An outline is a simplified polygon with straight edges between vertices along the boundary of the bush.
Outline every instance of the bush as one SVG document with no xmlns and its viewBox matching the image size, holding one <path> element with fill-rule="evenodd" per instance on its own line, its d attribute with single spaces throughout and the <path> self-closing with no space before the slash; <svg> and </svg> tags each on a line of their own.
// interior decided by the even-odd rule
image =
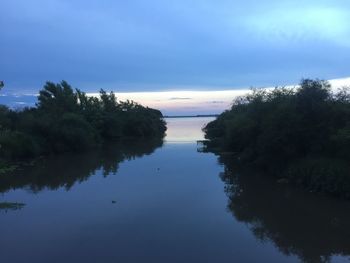
<svg viewBox="0 0 350 263">
<path fill-rule="evenodd" d="M 35 141 L 31 136 L 18 131 L 14 132 L 7 131 L 3 131 L 0 135 L 0 157 L 7 159 L 11 159 L 26 158 L 37 156 L 40 152 L 40 148 Z"/>
<path fill-rule="evenodd" d="M 81 116 L 76 114 L 70 113 L 65 113 L 62 117 L 58 122 L 56 128 L 54 137 L 55 141 L 55 152 L 79 151 L 83 151 L 89 148 L 97 143 L 96 136 L 93 129 L 89 123 Z"/>
<path fill-rule="evenodd" d="M 346 198 L 350 198 L 350 175 L 349 177 L 350 168 L 347 162 L 338 159 L 309 157 L 292 163 L 288 166 L 286 173 L 286 177 L 293 183 L 307 189 L 308 190 L 318 192 L 323 192 L 339 196 Z"/>
</svg>

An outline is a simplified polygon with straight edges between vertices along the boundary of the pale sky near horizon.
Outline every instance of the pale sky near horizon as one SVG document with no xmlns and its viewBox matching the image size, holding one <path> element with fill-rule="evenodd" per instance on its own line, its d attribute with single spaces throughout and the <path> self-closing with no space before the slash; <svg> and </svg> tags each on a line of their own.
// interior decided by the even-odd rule
<svg viewBox="0 0 350 263">
<path fill-rule="evenodd" d="M 147 1 L 137 0 L 120 1 L 110 0 L 0 0 L 0 78 L 6 85 L 3 94 L 36 94 L 46 81 L 58 82 L 64 79 L 74 87 L 90 92 L 96 92 L 101 88 L 121 93 L 170 92 L 186 91 L 175 96 L 181 99 L 165 101 L 169 109 L 176 104 L 182 106 L 181 110 L 195 110 L 191 104 L 196 100 L 182 99 L 191 96 L 185 93 L 191 91 L 203 91 L 208 97 L 202 100 L 211 102 L 212 109 L 221 108 L 220 92 L 227 90 L 241 90 L 251 86 L 262 87 L 297 84 L 303 78 L 335 79 L 350 77 L 349 67 L 350 55 L 350 2 L 346 0 L 315 0 L 303 1 L 285 0 L 245 1 L 213 0 L 151 0 Z M 142 102 L 149 102 L 148 95 L 143 95 Z M 220 91 L 213 97 L 213 91 Z M 229 92 L 224 97 L 228 101 Z"/>
<path fill-rule="evenodd" d="M 246 94 L 251 91 L 249 88 L 240 88 L 242 89 L 220 90 L 201 90 L 191 91 L 187 90 L 179 91 L 155 91 L 133 92 L 117 92 L 115 97 L 120 101 L 132 100 L 146 106 L 161 110 L 164 115 L 187 115 L 210 114 L 219 114 L 230 107 L 234 99 L 238 96 Z M 19 94 L 15 95 L 10 95 L 0 94 L 0 104 L 4 103 L 15 108 L 20 108 L 24 106 L 34 106 L 36 101 L 36 95 L 28 94 L 24 96 Z M 342 79 L 329 80 L 330 83 L 334 91 L 344 87 L 350 87 L 350 78 L 344 78 Z M 99 93 L 87 93 L 88 96 L 99 96 Z M 296 84 L 291 86 L 285 86 L 288 88 L 298 87 Z M 260 88 L 270 89 L 274 87 L 261 87 Z"/>
</svg>

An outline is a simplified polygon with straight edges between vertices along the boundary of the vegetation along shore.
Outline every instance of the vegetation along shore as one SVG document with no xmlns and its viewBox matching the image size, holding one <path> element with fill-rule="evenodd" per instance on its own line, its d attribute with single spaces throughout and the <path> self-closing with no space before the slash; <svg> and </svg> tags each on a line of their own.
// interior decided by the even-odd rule
<svg viewBox="0 0 350 263">
<path fill-rule="evenodd" d="M 304 79 L 297 88 L 290 88 L 278 87 L 272 90 L 254 90 L 249 94 L 235 99 L 231 108 L 220 115 L 215 120 L 204 127 L 205 136 L 207 140 L 205 150 L 219 153 L 228 152 L 232 153 L 231 161 L 237 163 L 237 166 L 254 167 L 259 171 L 276 177 L 279 182 L 289 183 L 304 187 L 310 191 L 321 192 L 349 199 L 350 195 L 350 91 L 346 88 L 336 91 L 332 91 L 332 87 L 327 81 Z"/>
<path fill-rule="evenodd" d="M 113 92 L 108 93 L 103 90 L 100 91 L 100 97 L 90 97 L 78 89 L 73 89 L 66 81 L 56 84 L 48 81 L 39 93 L 37 106 L 20 110 L 14 110 L 0 104 L 0 173 L 13 170 L 15 166 L 9 164 L 14 161 L 18 162 L 30 158 L 68 152 L 81 152 L 100 145 L 108 141 L 129 138 L 148 140 L 155 138 L 161 138 L 165 135 L 166 125 L 162 113 L 158 110 L 142 106 L 132 101 L 119 102 Z"/>
</svg>

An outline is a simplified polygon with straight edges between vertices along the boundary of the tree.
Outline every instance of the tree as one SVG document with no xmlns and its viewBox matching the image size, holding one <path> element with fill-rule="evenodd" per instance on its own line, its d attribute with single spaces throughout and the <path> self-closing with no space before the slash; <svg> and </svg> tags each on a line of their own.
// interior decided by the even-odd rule
<svg viewBox="0 0 350 263">
<path fill-rule="evenodd" d="M 62 114 L 66 112 L 76 112 L 78 109 L 78 99 L 77 95 L 72 88 L 66 81 L 62 81 L 61 83 L 57 84 L 51 82 L 47 82 L 44 87 L 39 93 L 38 100 L 38 109 L 42 110 L 48 113 L 60 116 Z"/>
</svg>

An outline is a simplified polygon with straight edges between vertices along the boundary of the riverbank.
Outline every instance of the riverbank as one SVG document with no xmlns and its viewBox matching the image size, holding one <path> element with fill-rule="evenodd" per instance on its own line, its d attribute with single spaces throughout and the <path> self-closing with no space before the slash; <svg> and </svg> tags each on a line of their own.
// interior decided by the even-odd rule
<svg viewBox="0 0 350 263">
<path fill-rule="evenodd" d="M 261 90 L 253 90 L 250 94 L 237 98 L 234 102 L 232 108 L 224 112 L 204 128 L 205 136 L 207 140 L 207 151 L 231 152 L 235 153 L 232 158 L 232 162 L 238 162 L 248 166 L 256 167 L 265 173 L 273 176 L 278 180 L 290 183 L 314 192 L 321 192 L 343 198 L 350 199 L 350 168 L 349 164 L 350 150 L 350 93 L 348 88 L 333 92 L 328 82 L 317 80 L 302 80 L 300 87 L 295 89 L 277 88 L 271 91 Z"/>
</svg>

